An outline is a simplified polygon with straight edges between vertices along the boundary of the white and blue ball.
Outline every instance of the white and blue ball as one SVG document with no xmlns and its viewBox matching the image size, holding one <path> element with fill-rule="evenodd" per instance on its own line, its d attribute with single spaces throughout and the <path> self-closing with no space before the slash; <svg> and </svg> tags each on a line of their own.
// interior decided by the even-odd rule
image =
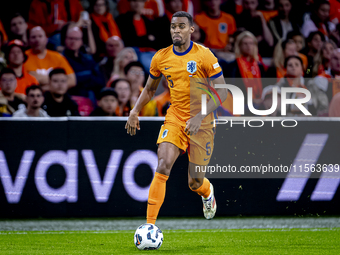
<svg viewBox="0 0 340 255">
<path fill-rule="evenodd" d="M 137 228 L 137 229 L 134 235 L 134 242 L 136 247 L 141 250 L 152 250 L 159 249 L 162 244 L 163 240 L 163 235 L 162 231 L 155 225 L 146 223 L 148 224 L 143 224 Z"/>
</svg>

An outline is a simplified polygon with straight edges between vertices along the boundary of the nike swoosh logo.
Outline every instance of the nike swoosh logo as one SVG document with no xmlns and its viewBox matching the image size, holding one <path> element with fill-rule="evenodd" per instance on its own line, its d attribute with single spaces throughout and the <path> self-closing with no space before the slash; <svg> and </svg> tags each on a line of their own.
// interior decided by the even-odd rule
<svg viewBox="0 0 340 255">
<path fill-rule="evenodd" d="M 171 68 L 172 68 L 172 66 L 170 67 L 165 67 L 165 70 L 167 70 Z"/>
<path fill-rule="evenodd" d="M 206 161 L 210 158 L 206 158 L 206 159 L 203 160 Z"/>
</svg>

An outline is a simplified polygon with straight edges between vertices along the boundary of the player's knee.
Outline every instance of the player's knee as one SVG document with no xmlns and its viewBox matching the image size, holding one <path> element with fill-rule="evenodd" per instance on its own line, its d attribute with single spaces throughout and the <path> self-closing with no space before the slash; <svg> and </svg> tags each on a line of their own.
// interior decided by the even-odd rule
<svg viewBox="0 0 340 255">
<path fill-rule="evenodd" d="M 158 165 L 157 169 L 156 171 L 161 174 L 163 174 L 169 176 L 171 171 L 172 164 L 171 163 L 164 159 L 160 159 Z"/>
<path fill-rule="evenodd" d="M 189 178 L 188 183 L 189 187 L 191 190 L 195 190 L 199 189 L 202 185 L 203 183 L 203 179 L 197 178 Z"/>
</svg>

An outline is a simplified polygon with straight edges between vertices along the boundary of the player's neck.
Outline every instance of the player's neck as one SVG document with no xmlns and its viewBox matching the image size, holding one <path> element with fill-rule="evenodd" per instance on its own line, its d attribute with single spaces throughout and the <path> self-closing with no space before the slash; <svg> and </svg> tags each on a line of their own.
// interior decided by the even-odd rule
<svg viewBox="0 0 340 255">
<path fill-rule="evenodd" d="M 188 41 L 184 44 L 180 46 L 174 46 L 175 51 L 181 53 L 185 52 L 190 47 L 191 41 L 192 40 L 186 40 Z"/>
</svg>

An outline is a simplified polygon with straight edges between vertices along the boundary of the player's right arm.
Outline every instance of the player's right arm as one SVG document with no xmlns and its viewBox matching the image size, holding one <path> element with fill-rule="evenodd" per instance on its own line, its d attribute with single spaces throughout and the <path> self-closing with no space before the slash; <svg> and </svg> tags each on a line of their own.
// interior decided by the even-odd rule
<svg viewBox="0 0 340 255">
<path fill-rule="evenodd" d="M 128 120 L 126 124 L 125 129 L 127 129 L 127 133 L 131 135 L 131 136 L 136 134 L 136 127 L 139 131 L 140 129 L 138 117 L 139 114 L 142 109 L 153 97 L 161 80 L 161 76 L 157 78 L 156 77 L 152 78 L 153 77 L 149 76 L 145 87 L 139 97 L 134 107 L 130 112 Z"/>
</svg>

